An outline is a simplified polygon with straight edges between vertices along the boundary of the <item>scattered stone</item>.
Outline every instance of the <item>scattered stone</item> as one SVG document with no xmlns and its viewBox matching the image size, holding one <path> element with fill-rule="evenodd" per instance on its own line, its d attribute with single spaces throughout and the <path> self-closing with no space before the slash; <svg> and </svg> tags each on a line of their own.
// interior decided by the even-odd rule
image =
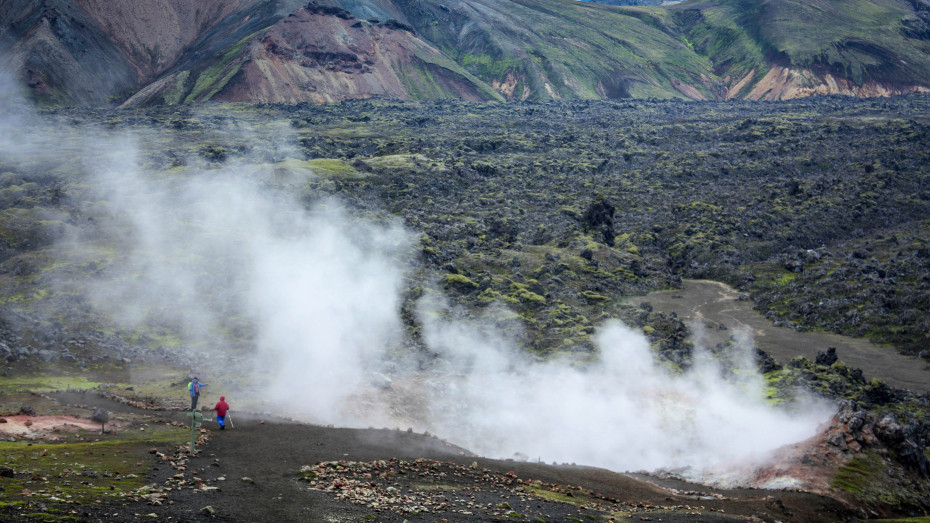
<svg viewBox="0 0 930 523">
<path fill-rule="evenodd" d="M 449 513 L 467 515 L 483 512 L 496 521 L 505 518 L 530 518 L 544 516 L 549 509 L 544 508 L 545 504 L 556 503 L 565 508 L 566 504 L 535 495 L 526 486 L 532 484 L 533 488 L 571 497 L 584 497 L 577 508 L 568 508 L 569 512 L 582 516 L 581 509 L 590 517 L 590 512 L 606 512 L 615 508 L 616 500 L 581 488 L 545 484 L 540 481 L 521 480 L 513 470 L 502 474 L 485 468 L 473 467 L 421 458 L 410 461 L 395 459 L 366 462 L 346 461 L 332 461 L 299 467 L 299 479 L 309 483 L 309 488 L 331 494 L 337 499 L 365 506 L 377 512 L 393 512 L 400 515 Z M 492 495 L 498 501 L 492 505 L 481 500 Z"/>
</svg>

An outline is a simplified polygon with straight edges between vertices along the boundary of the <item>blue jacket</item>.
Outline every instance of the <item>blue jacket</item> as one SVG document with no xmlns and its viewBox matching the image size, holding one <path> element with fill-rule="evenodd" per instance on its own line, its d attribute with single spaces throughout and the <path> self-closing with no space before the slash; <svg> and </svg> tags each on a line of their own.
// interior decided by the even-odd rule
<svg viewBox="0 0 930 523">
<path fill-rule="evenodd" d="M 208 385 L 199 381 L 196 385 L 192 380 L 188 385 L 190 396 L 196 396 L 200 394 L 200 388 Z"/>
</svg>

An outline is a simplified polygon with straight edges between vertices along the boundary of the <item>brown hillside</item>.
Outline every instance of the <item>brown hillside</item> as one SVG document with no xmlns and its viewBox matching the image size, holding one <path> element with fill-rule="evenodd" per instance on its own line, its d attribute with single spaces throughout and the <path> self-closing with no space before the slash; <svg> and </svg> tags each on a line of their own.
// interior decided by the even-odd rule
<svg viewBox="0 0 930 523">
<path fill-rule="evenodd" d="M 150 80 L 175 62 L 183 51 L 205 32 L 228 16 L 257 4 L 261 0 L 199 0 L 195 2 L 180 0 L 148 0 L 144 2 L 124 2 L 108 0 L 73 0 L 108 36 L 138 71 L 140 77 Z"/>
<path fill-rule="evenodd" d="M 40 104 L 89 105 L 106 103 L 109 97 L 135 88 L 141 80 L 136 70 L 109 38 L 83 10 L 66 0 L 47 0 L 36 2 L 29 0 L 9 0 L 0 4 L 0 69 L 11 72 L 30 94 L 34 101 Z"/>
<path fill-rule="evenodd" d="M 214 100 L 259 103 L 331 102 L 340 100 L 381 96 L 399 99 L 414 99 L 451 97 L 474 101 L 495 98 L 493 93 L 437 50 L 417 37 L 412 28 L 396 21 L 360 20 L 341 8 L 310 5 L 291 14 L 265 31 L 254 34 L 243 43 L 241 53 L 227 55 L 226 61 L 199 71 L 187 70 L 181 71 L 142 91 L 128 101 L 128 105 L 168 102 Z"/>
</svg>

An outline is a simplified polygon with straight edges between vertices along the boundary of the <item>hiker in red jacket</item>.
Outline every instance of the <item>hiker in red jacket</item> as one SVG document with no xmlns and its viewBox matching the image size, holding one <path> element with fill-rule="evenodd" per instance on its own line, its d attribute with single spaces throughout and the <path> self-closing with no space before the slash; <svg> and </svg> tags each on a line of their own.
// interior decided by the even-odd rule
<svg viewBox="0 0 930 523">
<path fill-rule="evenodd" d="M 220 426 L 220 430 L 225 430 L 225 420 L 227 412 L 229 409 L 229 405 L 225 400 L 225 396 L 221 396 L 220 399 L 213 408 L 216 412 L 216 420 Z"/>
</svg>

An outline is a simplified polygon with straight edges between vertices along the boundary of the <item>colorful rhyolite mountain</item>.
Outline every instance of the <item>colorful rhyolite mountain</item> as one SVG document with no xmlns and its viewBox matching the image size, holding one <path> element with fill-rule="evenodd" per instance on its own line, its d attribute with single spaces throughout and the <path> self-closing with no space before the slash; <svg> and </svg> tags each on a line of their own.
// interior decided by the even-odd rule
<svg viewBox="0 0 930 523">
<path fill-rule="evenodd" d="M 690 0 L 665 7 L 618 6 L 572 0 L 331 0 L 308 3 L 289 0 L 146 0 L 6 0 L 0 13 L 0 68 L 16 77 L 37 103 L 49 105 L 168 104 L 213 100 L 256 102 L 325 102 L 376 96 L 403 99 L 529 100 L 676 97 L 691 99 L 782 99 L 834 93 L 866 97 L 930 91 L 930 6 L 923 0 Z"/>
</svg>

